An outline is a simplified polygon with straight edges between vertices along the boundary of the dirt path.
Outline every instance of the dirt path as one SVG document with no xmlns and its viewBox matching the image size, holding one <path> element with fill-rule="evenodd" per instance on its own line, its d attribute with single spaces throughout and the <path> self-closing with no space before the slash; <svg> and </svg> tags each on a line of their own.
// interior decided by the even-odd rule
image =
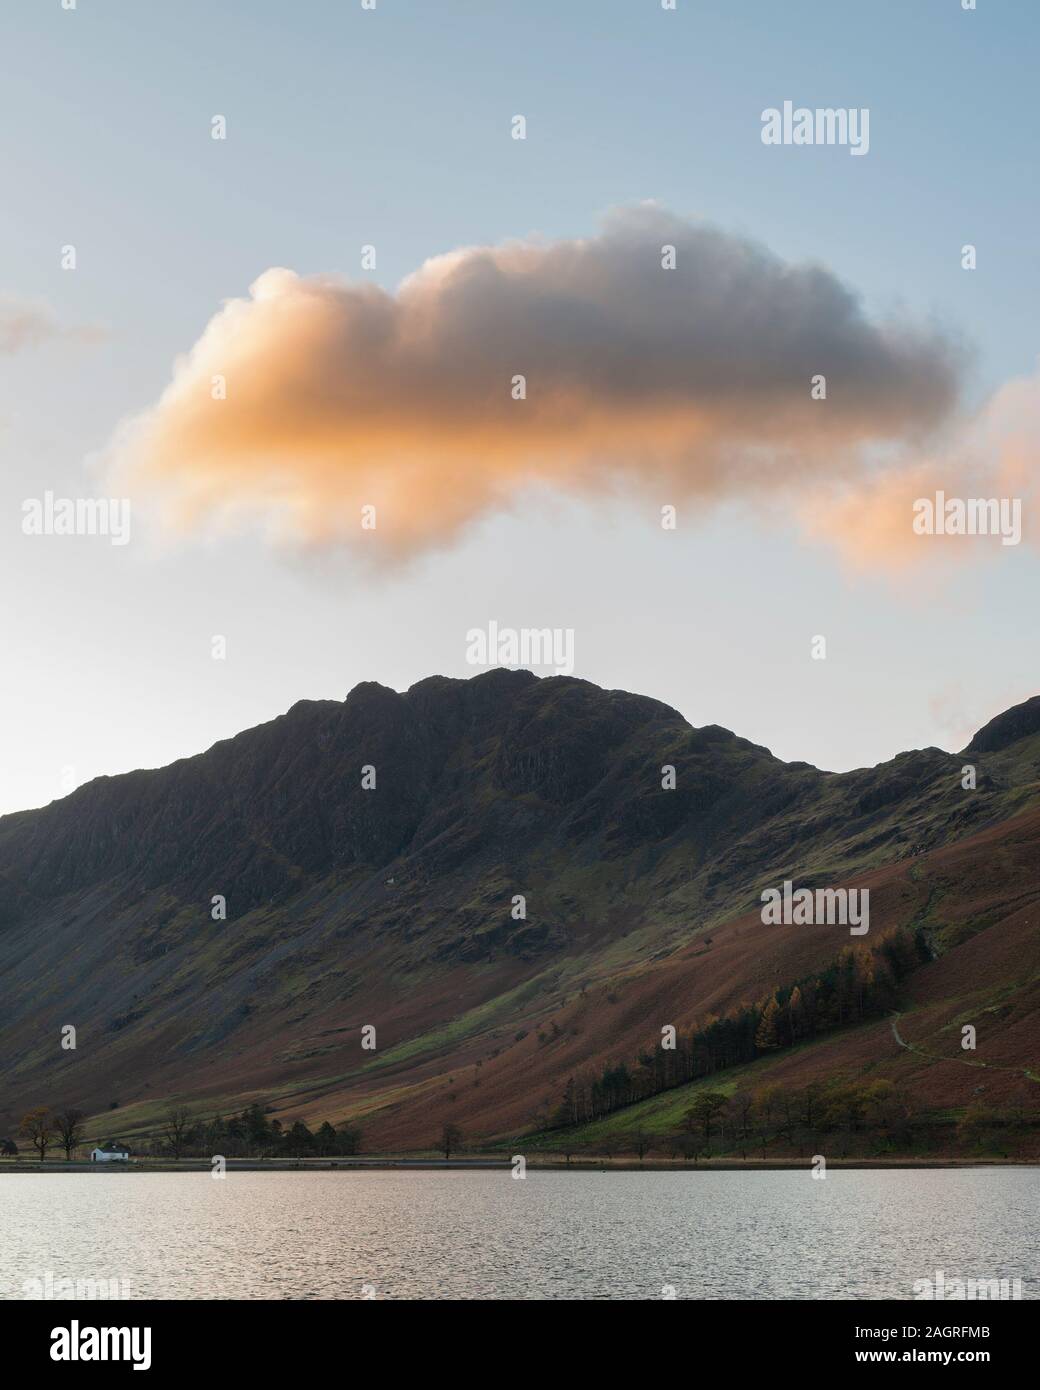
<svg viewBox="0 0 1040 1390">
<path fill-rule="evenodd" d="M 890 1024 L 894 1039 L 901 1048 L 914 1053 L 926 1060 L 934 1062 L 955 1062 L 969 1067 L 1007 1072 L 1017 1075 L 1021 1074 L 1031 1081 L 1040 1083 L 1040 1077 L 1027 1067 L 1009 1067 L 966 1058 L 945 1056 L 928 1053 L 918 1046 L 905 1041 L 898 1028 L 898 1021 L 902 1015 L 898 1011 L 890 1016 Z"/>
</svg>

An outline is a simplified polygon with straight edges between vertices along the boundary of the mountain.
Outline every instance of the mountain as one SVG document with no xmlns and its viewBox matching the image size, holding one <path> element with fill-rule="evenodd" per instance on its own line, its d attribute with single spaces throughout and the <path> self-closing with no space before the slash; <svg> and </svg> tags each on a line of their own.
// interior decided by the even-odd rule
<svg viewBox="0 0 1040 1390">
<path fill-rule="evenodd" d="M 1019 1060 L 1040 1064 L 1037 907 L 1040 889 L 1040 696 L 995 718 L 956 756 L 931 747 L 843 775 L 787 762 L 717 726 L 696 729 L 663 703 L 573 679 L 497 669 L 464 681 L 432 676 L 402 694 L 367 682 L 340 701 L 300 701 L 283 716 L 166 768 L 95 780 L 48 807 L 0 818 L 0 1045 L 5 1061 L 0 1133 L 33 1104 L 73 1102 L 97 1116 L 116 1105 L 123 1138 L 147 1128 L 171 1097 L 223 1115 L 257 1099 L 283 1120 L 357 1120 L 371 1146 L 427 1147 L 448 1119 L 473 1138 L 506 1139 L 547 1126 L 569 1075 L 639 1055 L 670 1024 L 686 1028 L 826 968 L 851 940 L 843 928 L 762 925 L 760 892 L 789 878 L 804 886 L 869 885 L 873 941 L 895 926 L 926 926 L 932 955 L 905 987 L 903 1036 L 944 1056 L 956 1049 L 948 1031 L 965 1012 L 986 1011 L 986 1055 L 1011 1067 L 986 1076 L 987 1100 L 1014 1105 L 1036 1093 Z M 956 1062 L 926 1062 L 897 1041 L 886 1019 L 843 1031 L 757 1065 L 828 1075 L 869 1065 L 898 1072 L 923 1106 L 966 1107 L 978 1093 L 979 1075 Z M 61 1047 L 62 1027 L 76 1027 L 76 1050 Z M 376 1050 L 362 1049 L 362 1027 L 376 1028 Z M 961 785 L 966 764 L 975 767 L 975 788 Z"/>
</svg>

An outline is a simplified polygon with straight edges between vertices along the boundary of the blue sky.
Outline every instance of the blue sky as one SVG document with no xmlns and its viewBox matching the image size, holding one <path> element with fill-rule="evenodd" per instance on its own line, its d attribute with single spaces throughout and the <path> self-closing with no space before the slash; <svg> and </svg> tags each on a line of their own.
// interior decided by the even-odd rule
<svg viewBox="0 0 1040 1390">
<path fill-rule="evenodd" d="M 994 554 L 935 584 L 846 571 L 828 550 L 806 545 L 783 515 L 724 506 L 662 541 L 651 505 L 529 498 L 473 527 L 456 546 L 384 577 L 361 571 L 342 555 L 275 552 L 257 535 L 110 547 L 93 538 L 24 538 L 20 504 L 47 488 L 75 496 L 119 421 L 153 404 L 211 316 L 271 265 L 357 277 L 360 245 L 378 246 L 377 280 L 390 289 L 431 255 L 537 233 L 556 239 L 591 236 L 606 209 L 647 199 L 762 242 L 788 261 L 819 261 L 862 294 L 871 313 L 906 312 L 970 344 L 969 401 L 1036 369 L 1038 280 L 1034 97 L 1040 11 L 1026 0 L 963 11 L 958 0 L 853 5 L 679 2 L 673 14 L 653 0 L 379 2 L 372 13 L 350 0 L 230 3 L 82 0 L 72 13 L 40 0 L 8 0 L 0 14 L 3 220 L 0 224 L 0 297 L 47 306 L 63 327 L 104 326 L 102 342 L 56 339 L 0 357 L 0 579 L 5 591 L 0 811 L 43 803 L 60 793 L 63 768 L 76 780 L 171 761 L 312 696 L 340 698 L 363 678 L 403 687 L 433 672 L 466 676 L 464 632 L 494 617 L 503 623 L 574 627 L 577 675 L 665 699 L 696 724 L 721 723 L 785 756 L 837 768 L 871 763 L 912 745 L 960 746 L 971 726 L 1034 692 L 1038 559 L 1026 546 Z M 760 112 L 789 98 L 807 106 L 870 107 L 871 153 L 763 146 Z M 828 634 L 828 662 L 808 660 L 809 638 Z M 979 270 L 961 271 L 960 246 L 978 245 Z M 228 635 L 228 661 L 209 659 L 213 633 Z M 228 141 L 209 140 L 212 114 L 227 115 Z M 527 116 L 528 140 L 509 140 L 513 114 Z M 59 250 L 75 243 L 78 269 L 60 269 Z"/>
</svg>

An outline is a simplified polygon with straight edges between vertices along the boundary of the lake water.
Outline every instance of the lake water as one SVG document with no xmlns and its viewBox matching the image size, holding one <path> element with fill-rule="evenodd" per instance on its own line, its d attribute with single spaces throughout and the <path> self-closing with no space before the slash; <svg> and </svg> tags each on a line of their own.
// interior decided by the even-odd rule
<svg viewBox="0 0 1040 1390">
<path fill-rule="evenodd" d="M 0 1297 L 24 1298 L 26 1280 L 119 1279 L 130 1298 L 197 1299 L 465 1298 L 470 1299 L 754 1299 L 913 1298 L 914 1280 L 936 1276 L 1023 1279 L 1025 1299 L 1040 1296 L 1040 1171 L 1026 1169 L 831 1171 L 822 1182 L 804 1172 L 532 1172 L 518 1181 L 507 1171 L 230 1173 L 222 1180 L 201 1174 L 0 1175 Z"/>
</svg>

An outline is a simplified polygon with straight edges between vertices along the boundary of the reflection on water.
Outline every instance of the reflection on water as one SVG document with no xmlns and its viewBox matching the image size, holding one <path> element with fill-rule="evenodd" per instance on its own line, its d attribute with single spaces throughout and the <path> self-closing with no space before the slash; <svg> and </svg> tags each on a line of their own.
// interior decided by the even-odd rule
<svg viewBox="0 0 1040 1390">
<path fill-rule="evenodd" d="M 18 1298 L 65 1280 L 118 1280 L 132 1298 L 408 1298 L 630 1299 L 667 1297 L 728 1299 L 913 1298 L 913 1281 L 936 1276 L 1023 1279 L 1025 1299 L 1040 1292 L 1039 1173 L 1029 1169 L 831 1171 L 822 1182 L 803 1172 L 532 1172 L 516 1181 L 509 1171 L 230 1173 L 222 1181 L 205 1174 L 0 1175 L 0 1297 Z"/>
</svg>

